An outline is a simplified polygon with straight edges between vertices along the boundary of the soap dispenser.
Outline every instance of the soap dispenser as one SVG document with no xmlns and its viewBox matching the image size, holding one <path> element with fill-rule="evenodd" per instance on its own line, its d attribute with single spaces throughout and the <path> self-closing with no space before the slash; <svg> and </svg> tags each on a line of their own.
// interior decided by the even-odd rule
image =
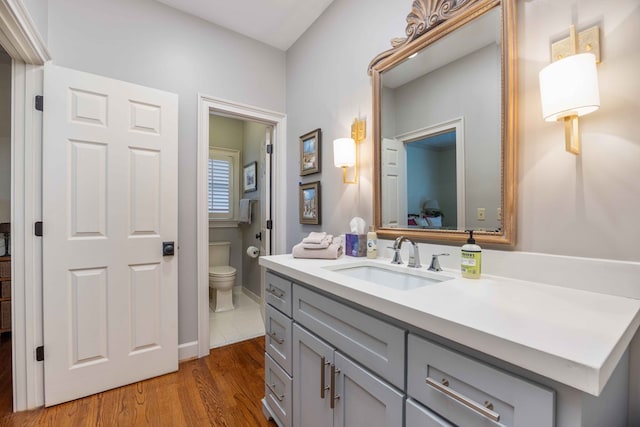
<svg viewBox="0 0 640 427">
<path fill-rule="evenodd" d="M 479 279 L 481 274 L 481 256 L 482 254 L 480 246 L 475 244 L 475 240 L 473 237 L 473 230 L 467 230 L 470 234 L 466 244 L 462 246 L 461 257 L 461 270 L 463 278 Z"/>
<path fill-rule="evenodd" d="M 369 226 L 369 231 L 367 234 L 367 257 L 371 259 L 373 259 L 377 258 L 377 235 L 375 231 L 374 230 L 373 226 Z"/>
</svg>

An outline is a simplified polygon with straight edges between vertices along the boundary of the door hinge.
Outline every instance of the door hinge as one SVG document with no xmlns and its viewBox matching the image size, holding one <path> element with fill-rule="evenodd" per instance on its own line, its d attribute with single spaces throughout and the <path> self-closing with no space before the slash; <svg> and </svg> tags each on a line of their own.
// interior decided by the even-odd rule
<svg viewBox="0 0 640 427">
<path fill-rule="evenodd" d="M 35 236 L 42 237 L 43 235 L 43 222 L 41 221 L 36 221 L 34 225 L 34 232 Z"/>
<path fill-rule="evenodd" d="M 268 230 L 272 230 L 273 226 L 273 221 L 270 219 L 266 221 L 266 229 Z"/>
<path fill-rule="evenodd" d="M 272 154 L 273 152 L 273 144 L 269 144 L 266 146 L 266 150 L 267 154 Z"/>
<path fill-rule="evenodd" d="M 36 348 L 36 361 L 44 361 L 44 346 L 40 346 Z"/>
<path fill-rule="evenodd" d="M 43 111 L 43 96 L 41 95 L 36 95 L 35 98 L 35 109 L 39 111 Z"/>
</svg>

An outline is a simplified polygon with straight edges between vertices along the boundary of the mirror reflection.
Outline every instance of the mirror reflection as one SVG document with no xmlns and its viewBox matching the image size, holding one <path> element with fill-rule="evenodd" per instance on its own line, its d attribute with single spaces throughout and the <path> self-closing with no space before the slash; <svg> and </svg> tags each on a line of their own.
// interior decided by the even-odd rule
<svg viewBox="0 0 640 427">
<path fill-rule="evenodd" d="M 381 131 L 380 157 L 381 223 L 382 228 L 400 228 L 442 230 L 462 230 L 469 229 L 502 232 L 502 128 L 501 22 L 500 7 L 492 10 L 449 34 L 397 65 L 381 73 L 380 103 Z"/>
</svg>

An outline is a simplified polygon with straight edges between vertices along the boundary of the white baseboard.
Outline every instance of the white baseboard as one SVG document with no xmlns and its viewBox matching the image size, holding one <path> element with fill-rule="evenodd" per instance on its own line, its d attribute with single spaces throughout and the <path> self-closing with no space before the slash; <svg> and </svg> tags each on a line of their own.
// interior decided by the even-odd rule
<svg viewBox="0 0 640 427">
<path fill-rule="evenodd" d="M 194 341 L 178 345 L 179 357 L 179 361 L 183 361 L 191 359 L 195 359 L 198 358 L 198 341 Z"/>
<path fill-rule="evenodd" d="M 262 298 L 243 286 L 241 289 L 242 294 L 243 293 L 255 302 L 260 305 L 262 305 Z"/>
</svg>

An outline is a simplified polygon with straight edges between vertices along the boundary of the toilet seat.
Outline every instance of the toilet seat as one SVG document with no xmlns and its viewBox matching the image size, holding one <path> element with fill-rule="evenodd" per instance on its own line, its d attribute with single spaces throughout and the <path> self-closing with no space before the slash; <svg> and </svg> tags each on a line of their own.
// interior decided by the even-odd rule
<svg viewBox="0 0 640 427">
<path fill-rule="evenodd" d="M 209 268 L 209 276 L 219 278 L 228 277 L 232 276 L 236 274 L 236 270 L 234 267 L 228 266 L 215 266 Z"/>
</svg>

